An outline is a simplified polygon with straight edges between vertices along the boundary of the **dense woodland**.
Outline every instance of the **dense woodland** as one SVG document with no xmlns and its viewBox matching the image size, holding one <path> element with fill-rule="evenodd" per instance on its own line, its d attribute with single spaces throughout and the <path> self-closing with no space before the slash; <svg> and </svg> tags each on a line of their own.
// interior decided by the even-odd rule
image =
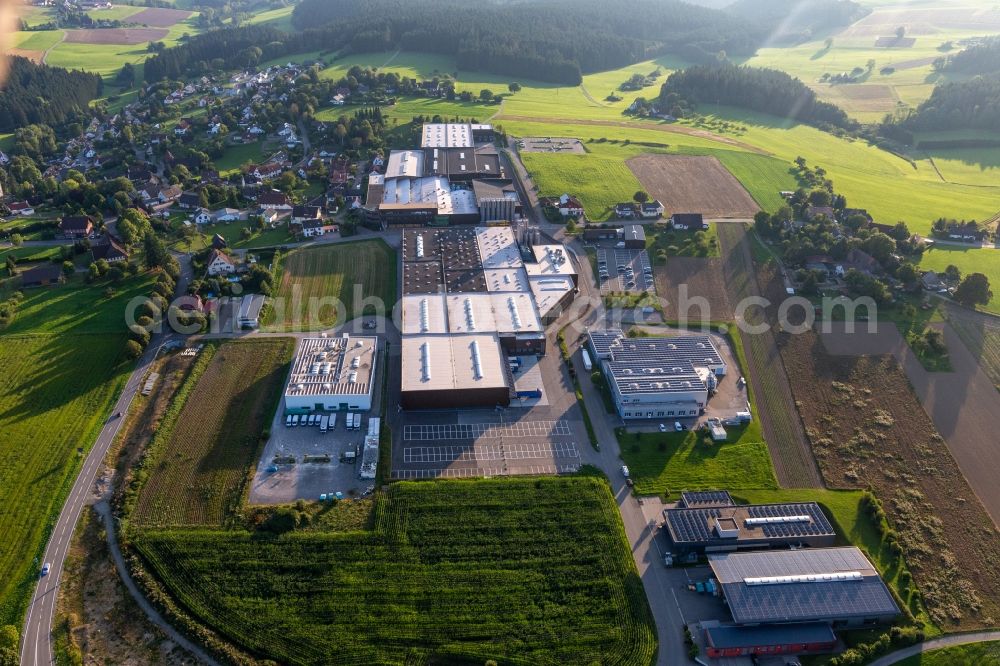
<svg viewBox="0 0 1000 666">
<path fill-rule="evenodd" d="M 8 79 L 0 94 L 0 132 L 9 132 L 21 127 L 38 123 L 53 125 L 63 122 L 73 111 L 87 108 L 90 102 L 101 95 L 103 87 L 100 75 L 35 64 L 26 58 L 14 56 L 10 60 L 10 69 Z"/>
<path fill-rule="evenodd" d="M 736 106 L 791 119 L 823 128 L 855 129 L 857 125 L 837 106 L 818 100 L 815 93 L 798 79 L 778 70 L 721 64 L 696 66 L 672 73 L 660 89 L 660 107 L 669 112 L 676 108 L 689 108 L 701 102 Z"/>
<path fill-rule="evenodd" d="M 970 47 L 950 56 L 938 59 L 934 64 L 937 71 L 970 75 L 994 73 L 1000 71 L 1000 37 L 992 37 L 985 39 L 979 44 Z"/>
<path fill-rule="evenodd" d="M 931 130 L 965 129 L 1000 130 L 1000 72 L 976 77 L 967 81 L 946 83 L 936 86 L 930 98 L 919 106 L 915 113 L 903 122 L 904 127 L 912 131 Z"/>
</svg>

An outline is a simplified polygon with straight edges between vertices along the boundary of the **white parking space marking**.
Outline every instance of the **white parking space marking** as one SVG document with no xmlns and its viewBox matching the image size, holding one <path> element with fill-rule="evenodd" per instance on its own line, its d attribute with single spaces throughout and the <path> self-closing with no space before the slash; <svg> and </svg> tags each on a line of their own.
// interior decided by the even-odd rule
<svg viewBox="0 0 1000 666">
<path fill-rule="evenodd" d="M 443 478 L 466 478 L 517 475 L 546 475 L 575 473 L 580 469 L 580 464 L 567 464 L 565 465 L 542 465 L 519 467 L 513 470 L 495 467 L 487 468 L 478 467 L 472 468 L 416 469 L 395 469 L 392 473 L 392 479 L 397 480 L 428 479 Z"/>
<path fill-rule="evenodd" d="M 565 458 L 580 458 L 580 453 L 574 442 L 568 443 L 545 443 L 539 444 L 517 443 L 469 447 L 449 446 L 427 447 L 408 447 L 403 449 L 403 463 L 469 462 Z"/>
<path fill-rule="evenodd" d="M 557 421 L 524 421 L 505 424 L 489 423 L 427 425 L 408 425 L 404 427 L 403 440 L 410 441 L 471 440 L 484 439 L 544 437 L 571 435 L 571 429 L 567 420 Z"/>
</svg>

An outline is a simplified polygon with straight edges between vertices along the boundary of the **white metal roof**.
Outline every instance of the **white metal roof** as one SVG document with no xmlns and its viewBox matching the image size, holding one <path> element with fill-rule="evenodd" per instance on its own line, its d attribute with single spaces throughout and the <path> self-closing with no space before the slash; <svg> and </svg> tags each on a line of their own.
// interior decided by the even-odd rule
<svg viewBox="0 0 1000 666">
<path fill-rule="evenodd" d="M 464 123 L 424 123 L 422 130 L 422 138 L 421 147 L 426 148 L 473 147 L 472 129 L 471 125 Z"/>
<path fill-rule="evenodd" d="M 429 336 L 404 336 L 402 340 L 402 391 L 445 390 L 456 390 L 476 388 L 493 388 L 506 386 L 506 376 L 503 365 L 506 361 L 496 335 L 479 335 Z"/>
<path fill-rule="evenodd" d="M 303 396 L 370 395 L 372 386 L 371 379 L 376 360 L 377 339 L 373 337 L 352 337 L 346 334 L 342 337 L 320 338 L 304 338 L 300 341 L 292 367 L 285 393 L 287 397 Z"/>
<path fill-rule="evenodd" d="M 424 152 L 413 150 L 411 151 L 391 151 L 386 165 L 385 180 L 396 178 L 418 178 L 424 175 Z"/>
<path fill-rule="evenodd" d="M 527 292 L 531 291 L 531 287 L 527 274 L 523 268 L 505 268 L 501 269 L 486 269 L 485 273 L 487 288 L 488 292 Z"/>
<path fill-rule="evenodd" d="M 448 327 L 453 334 L 462 333 L 492 333 L 497 331 L 497 325 L 493 310 L 493 304 L 489 293 L 471 293 L 451 294 L 446 297 L 447 303 Z"/>
<path fill-rule="evenodd" d="M 448 316 L 444 294 L 419 294 L 404 296 L 401 302 L 401 332 L 406 335 L 444 334 L 448 332 Z"/>
<path fill-rule="evenodd" d="M 533 298 L 530 293 L 491 293 L 490 297 L 495 321 L 496 329 L 499 333 L 522 333 L 541 332 L 543 328 L 536 309 Z"/>
<path fill-rule="evenodd" d="M 509 227 L 476 227 L 477 241 L 482 259 L 483 267 L 487 269 L 496 268 L 517 268 L 523 265 L 520 253 L 512 231 Z"/>
<path fill-rule="evenodd" d="M 528 263 L 524 265 L 530 276 L 552 276 L 556 275 L 569 276 L 576 276 L 576 271 L 565 247 L 561 245 L 533 245 L 532 250 L 536 263 Z"/>
<path fill-rule="evenodd" d="M 573 290 L 575 286 L 571 278 L 563 276 L 533 276 L 528 279 L 540 315 L 544 317 L 556 306 L 567 293 Z"/>
</svg>

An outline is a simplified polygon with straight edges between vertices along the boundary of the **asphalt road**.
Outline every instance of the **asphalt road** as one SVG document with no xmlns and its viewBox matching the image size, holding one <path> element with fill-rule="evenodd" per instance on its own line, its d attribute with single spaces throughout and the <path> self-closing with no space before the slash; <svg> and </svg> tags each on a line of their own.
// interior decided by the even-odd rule
<svg viewBox="0 0 1000 666">
<path fill-rule="evenodd" d="M 31 602 L 22 636 L 21 666 L 35 666 L 53 664 L 54 660 L 50 638 L 60 579 L 75 527 L 79 521 L 83 508 L 97 500 L 94 487 L 98 473 L 102 468 L 104 459 L 124 420 L 114 415 L 126 413 L 160 347 L 169 337 L 158 337 L 141 358 L 110 413 L 111 415 L 90 451 L 55 524 L 45 551 L 43 561 L 52 565 L 49 574 L 40 578 Z"/>
</svg>

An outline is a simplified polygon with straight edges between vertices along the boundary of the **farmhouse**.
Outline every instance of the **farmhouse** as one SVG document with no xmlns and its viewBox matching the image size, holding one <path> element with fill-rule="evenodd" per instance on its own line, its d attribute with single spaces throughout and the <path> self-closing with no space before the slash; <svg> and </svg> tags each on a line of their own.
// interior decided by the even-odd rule
<svg viewBox="0 0 1000 666">
<path fill-rule="evenodd" d="M 835 628 L 868 626 L 890 622 L 899 615 L 899 610 L 889 590 L 865 555 L 857 547 L 836 547 L 709 554 L 709 564 L 737 625 L 767 625 L 791 623 L 825 623 Z"/>
<path fill-rule="evenodd" d="M 93 219 L 88 216 L 67 216 L 62 219 L 59 224 L 59 230 L 64 238 L 78 239 L 92 237 L 95 229 Z"/>
<path fill-rule="evenodd" d="M 18 216 L 25 216 L 25 217 L 34 215 L 35 211 L 32 205 L 25 201 L 11 202 L 8 207 L 13 215 Z"/>
<path fill-rule="evenodd" d="M 316 411 L 367 410 L 371 409 L 377 354 L 377 339 L 373 337 L 352 337 L 347 333 L 340 337 L 313 337 L 300 340 L 285 392 L 285 406 L 287 410 Z"/>
<path fill-rule="evenodd" d="M 601 332 L 593 331 L 589 333 L 589 345 L 597 360 L 608 383 L 619 415 L 626 420 L 661 418 L 667 417 L 690 418 L 698 416 L 707 405 L 710 394 L 717 386 L 718 378 L 726 374 L 726 365 L 710 337 L 704 335 L 633 339 L 627 338 L 619 328 Z"/>
<path fill-rule="evenodd" d="M 754 549 L 783 548 L 794 546 L 824 547 L 835 545 L 836 532 L 817 503 L 805 503 L 750 505 L 735 505 L 731 500 L 726 504 L 686 504 L 663 511 L 664 521 L 662 530 L 665 535 L 669 552 L 680 559 L 712 553 Z"/>
<path fill-rule="evenodd" d="M 282 192 L 275 190 L 259 193 L 256 200 L 260 208 L 281 211 L 291 211 L 293 206 L 288 196 Z"/>
<path fill-rule="evenodd" d="M 259 327 L 260 323 L 260 315 L 266 300 L 265 296 L 258 294 L 249 294 L 241 297 L 237 315 L 237 324 L 242 329 L 255 329 Z"/>
<path fill-rule="evenodd" d="M 304 205 L 295 205 L 292 210 L 290 223 L 293 225 L 300 225 L 308 220 L 313 222 L 322 220 L 322 208 L 318 206 Z"/>
<path fill-rule="evenodd" d="M 20 275 L 22 287 L 26 288 L 53 285 L 62 282 L 64 278 L 61 266 L 53 263 L 44 263 L 29 269 L 24 270 Z"/>
<path fill-rule="evenodd" d="M 91 253 L 93 261 L 103 260 L 109 263 L 117 263 L 127 261 L 129 256 L 127 251 L 114 239 L 109 236 L 104 242 L 91 246 Z"/>
<path fill-rule="evenodd" d="M 674 213 L 670 219 L 672 228 L 676 230 L 693 230 L 702 229 L 704 225 L 703 215 L 699 213 Z"/>
<path fill-rule="evenodd" d="M 232 260 L 229 256 L 217 249 L 213 249 L 209 256 L 206 266 L 206 271 L 209 276 L 217 276 L 230 275 L 236 272 L 236 267 Z"/>
</svg>

